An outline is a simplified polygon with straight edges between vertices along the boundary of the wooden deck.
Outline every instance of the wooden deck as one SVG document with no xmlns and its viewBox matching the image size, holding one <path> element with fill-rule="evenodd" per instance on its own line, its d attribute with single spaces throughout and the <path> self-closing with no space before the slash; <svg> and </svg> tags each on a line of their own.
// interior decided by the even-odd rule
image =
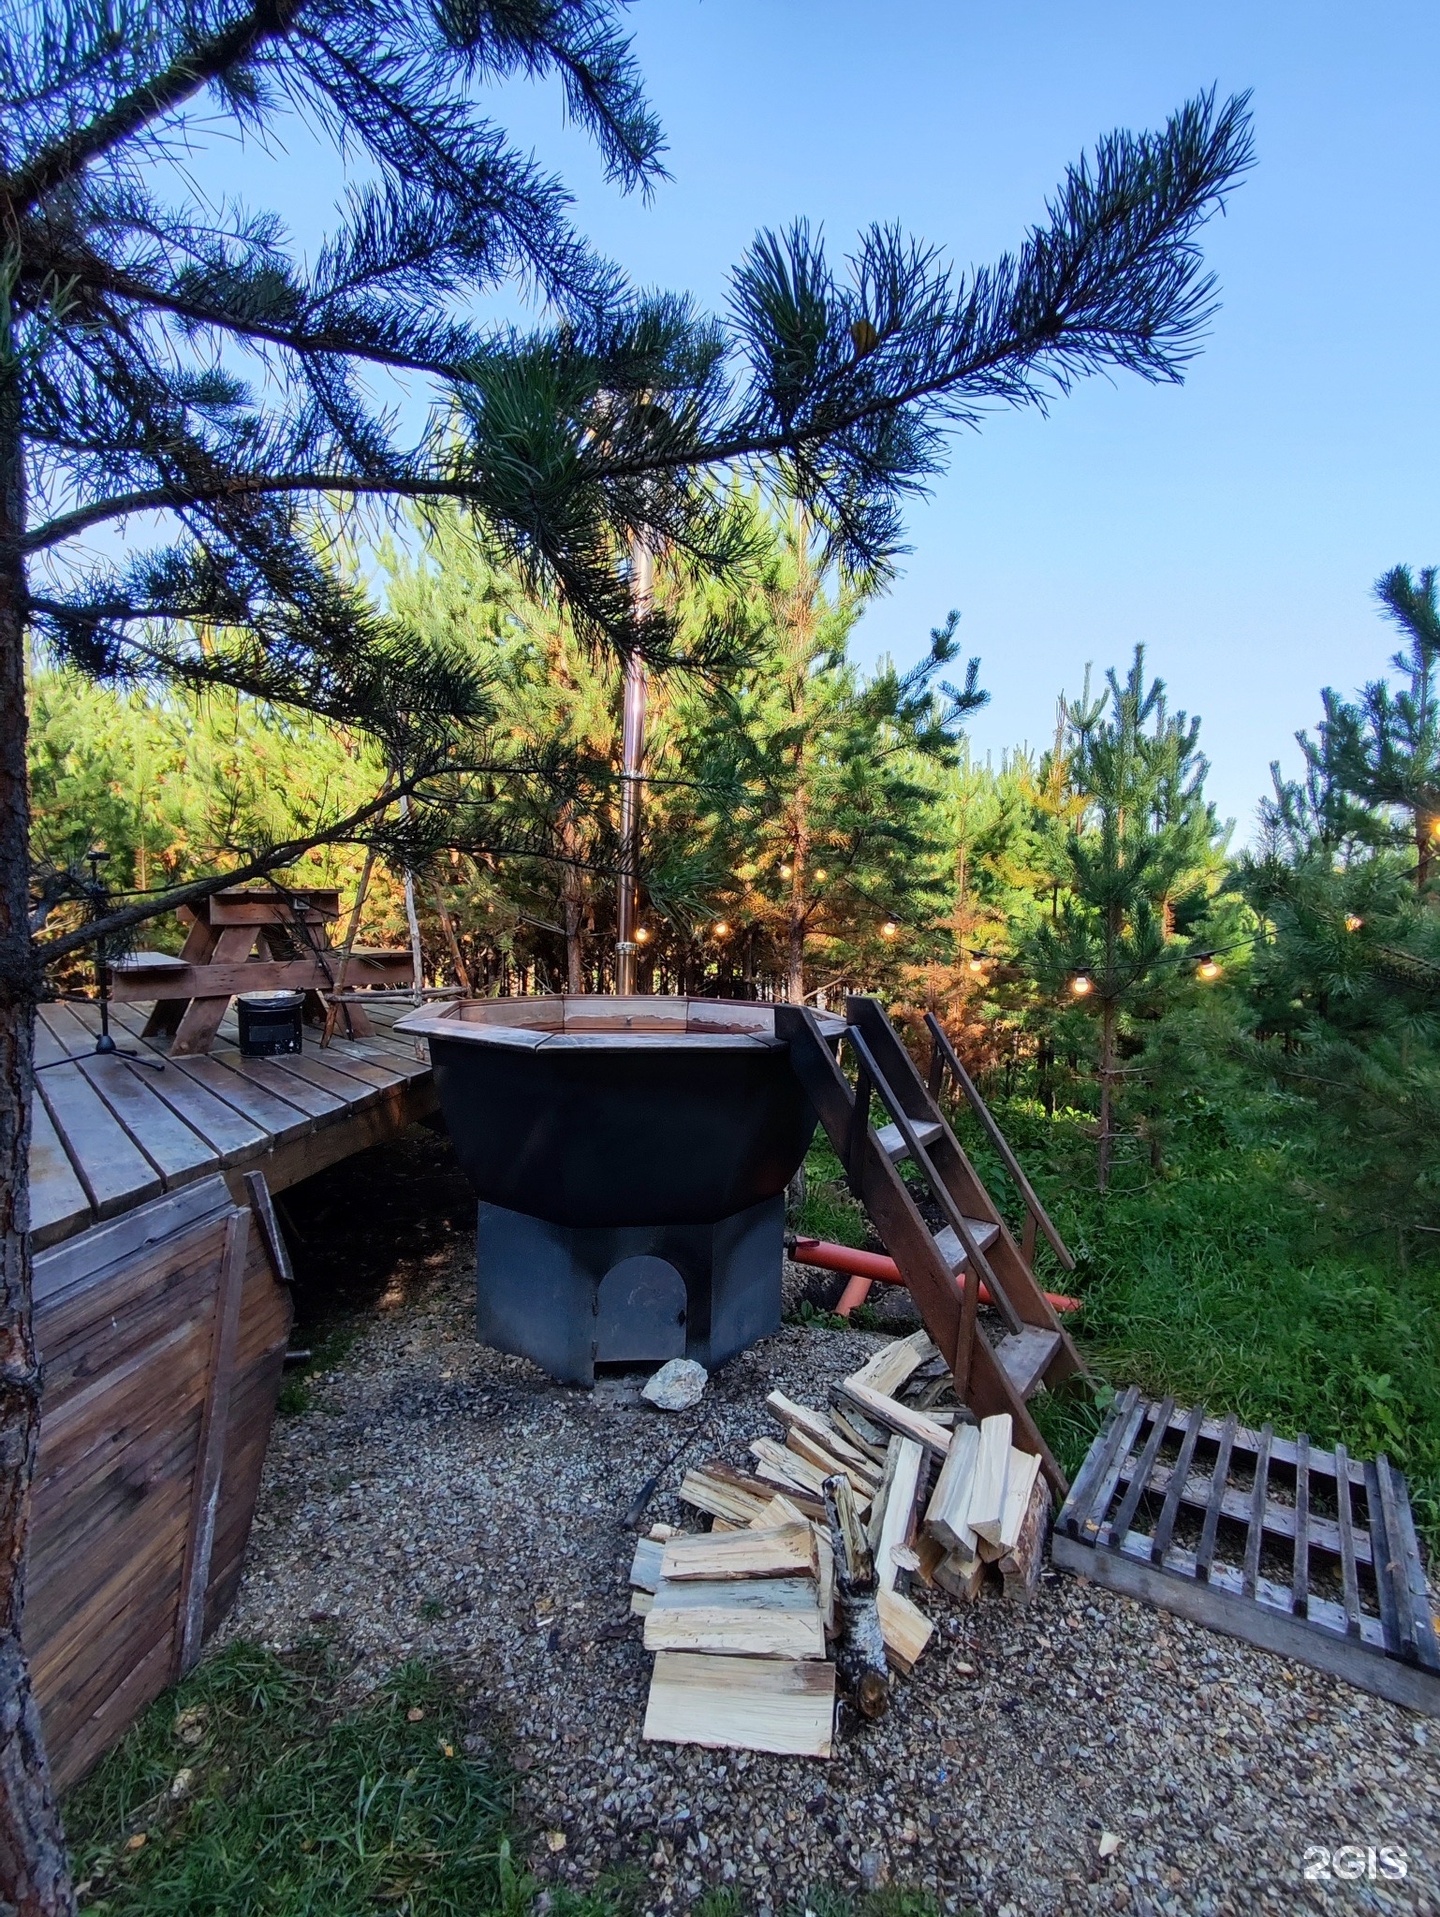
<svg viewBox="0 0 1440 1917">
<path fill-rule="evenodd" d="M 337 1037 L 322 1052 L 317 1032 L 307 1026 L 303 1056 L 247 1060 L 239 1054 L 233 1005 L 210 1055 L 170 1059 L 167 1038 L 142 1039 L 147 1004 L 112 1005 L 111 1024 L 117 1043 L 164 1062 L 163 1071 L 124 1055 L 97 1056 L 98 1007 L 75 1003 L 42 1005 L 36 1032 L 37 1092 L 30 1163 L 32 1235 L 36 1249 L 49 1246 L 193 1181 L 220 1171 L 241 1203 L 243 1173 L 259 1169 L 276 1192 L 432 1114 L 438 1106 L 426 1045 L 387 1029 L 410 1004 L 394 1001 L 371 1015 L 387 1025 L 362 1041 Z"/>
</svg>

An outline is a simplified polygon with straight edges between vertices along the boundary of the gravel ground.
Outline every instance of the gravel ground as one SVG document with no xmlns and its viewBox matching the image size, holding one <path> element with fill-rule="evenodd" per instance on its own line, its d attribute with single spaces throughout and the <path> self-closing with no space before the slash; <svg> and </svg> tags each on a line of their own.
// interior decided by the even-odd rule
<svg viewBox="0 0 1440 1917">
<path fill-rule="evenodd" d="M 949 1912 L 1021 1917 L 1101 1911 L 1147 1913 L 1440 1912 L 1440 1723 L 1427 1720 L 1048 1568 L 1028 1614 L 991 1597 L 973 1608 L 921 1591 L 938 1633 L 912 1679 L 897 1683 L 887 1719 L 844 1735 L 830 1764 L 641 1742 L 650 1661 L 627 1607 L 630 1541 L 617 1520 L 638 1487 L 703 1416 L 687 1457 L 718 1453 L 744 1463 L 746 1441 L 768 1428 L 762 1398 L 775 1386 L 812 1403 L 877 1346 L 876 1335 L 788 1326 L 717 1376 L 700 1412 L 678 1420 L 637 1405 L 622 1384 L 579 1392 L 477 1345 L 470 1326 L 472 1250 L 461 1233 L 397 1262 L 344 1359 L 314 1381 L 310 1409 L 277 1422 L 241 1596 L 224 1631 L 283 1647 L 324 1630 L 363 1686 L 412 1653 L 446 1658 L 485 1704 L 482 1735 L 500 1735 L 519 1776 L 520 1814 L 541 1880 L 583 1885 L 619 1865 L 643 1872 L 650 1911 L 682 1911 L 707 1890 L 728 1886 L 763 1917 L 821 1886 L 855 1892 L 888 1884 L 931 1891 Z M 1407 1876 L 1305 1879 L 1325 1849 L 1392 1846 L 1403 1852 Z M 666 1470 L 652 1516 L 695 1524 L 673 1498 L 685 1460 Z M 1366 1855 L 1345 1852 L 1340 1869 L 1372 1868 Z"/>
</svg>

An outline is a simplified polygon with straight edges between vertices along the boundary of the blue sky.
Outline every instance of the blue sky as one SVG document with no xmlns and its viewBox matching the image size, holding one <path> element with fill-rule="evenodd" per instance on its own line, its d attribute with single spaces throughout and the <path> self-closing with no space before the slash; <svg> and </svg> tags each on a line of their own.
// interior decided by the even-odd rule
<svg viewBox="0 0 1440 1917">
<path fill-rule="evenodd" d="M 1086 664 L 1123 664 L 1140 641 L 1178 706 L 1202 714 L 1214 796 L 1246 838 L 1273 756 L 1295 763 L 1294 729 L 1314 720 L 1323 683 L 1350 688 L 1382 671 L 1395 641 L 1372 607 L 1372 581 L 1393 562 L 1440 563 L 1440 362 L 1437 358 L 1440 8 L 1430 4 L 1198 3 L 859 6 L 847 0 L 639 0 L 630 17 L 650 92 L 668 132 L 672 178 L 647 202 L 608 189 L 583 138 L 563 124 L 554 90 L 520 84 L 495 99 L 496 115 L 570 181 L 581 226 L 638 280 L 723 302 L 728 270 L 759 228 L 806 215 L 838 251 L 868 221 L 895 219 L 966 265 L 1016 245 L 1069 162 L 1107 128 L 1152 126 L 1199 88 L 1253 89 L 1258 165 L 1204 241 L 1223 299 L 1207 348 L 1180 389 L 1092 381 L 1043 417 L 1000 414 L 955 442 L 948 473 L 909 515 L 910 552 L 897 585 L 866 614 L 858 650 L 908 663 L 952 605 L 993 699 L 972 730 L 981 751 L 1049 739 L 1059 688 L 1077 691 Z M 303 239 L 318 234 L 333 176 L 296 145 L 264 189 L 222 160 L 227 182 L 262 190 Z"/>
</svg>

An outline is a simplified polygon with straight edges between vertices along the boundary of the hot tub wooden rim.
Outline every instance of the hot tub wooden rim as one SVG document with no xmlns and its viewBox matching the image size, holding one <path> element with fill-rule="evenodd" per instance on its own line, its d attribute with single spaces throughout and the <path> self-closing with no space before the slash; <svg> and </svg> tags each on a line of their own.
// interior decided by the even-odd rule
<svg viewBox="0 0 1440 1917">
<path fill-rule="evenodd" d="M 597 995 L 571 997 L 549 996 L 458 1001 L 440 1008 L 422 1008 L 398 1021 L 395 1029 L 407 1035 L 536 1051 L 771 1051 L 787 1049 L 787 1041 L 773 1033 L 774 1006 L 755 1002 L 668 997 L 634 998 L 622 1001 Z M 685 1007 L 685 1027 L 679 1027 L 679 1014 L 667 1029 L 654 1014 L 659 1006 Z M 844 1030 L 844 1020 L 830 1013 L 816 1013 L 826 1037 L 835 1038 Z M 721 1020 L 731 1010 L 756 1022 L 753 1030 L 726 1029 Z M 621 1004 L 635 1007 L 636 1024 L 618 1023 Z M 611 1007 L 616 1022 L 595 1026 Z M 568 1006 L 575 1006 L 575 1024 L 589 1029 L 570 1028 Z M 699 1011 L 699 1022 L 691 1026 L 692 1007 Z"/>
</svg>

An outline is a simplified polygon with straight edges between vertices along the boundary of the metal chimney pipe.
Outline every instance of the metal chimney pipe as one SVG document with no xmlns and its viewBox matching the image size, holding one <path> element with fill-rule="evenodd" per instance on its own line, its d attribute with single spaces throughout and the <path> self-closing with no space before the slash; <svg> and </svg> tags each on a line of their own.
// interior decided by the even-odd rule
<svg viewBox="0 0 1440 1917">
<path fill-rule="evenodd" d="M 626 666 L 622 718 L 620 847 L 617 886 L 617 940 L 616 991 L 622 996 L 635 993 L 638 945 L 635 939 L 644 749 L 646 674 L 642 657 L 633 653 Z M 632 606 L 637 623 L 649 615 L 653 597 L 653 556 L 644 539 L 637 534 L 631 541 L 630 556 Z"/>
</svg>

